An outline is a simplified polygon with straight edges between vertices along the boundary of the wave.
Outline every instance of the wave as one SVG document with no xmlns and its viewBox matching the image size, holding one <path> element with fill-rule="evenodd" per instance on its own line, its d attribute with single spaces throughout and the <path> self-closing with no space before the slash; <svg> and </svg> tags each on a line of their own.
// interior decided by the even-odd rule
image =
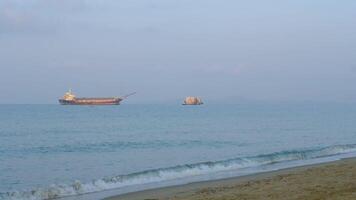
<svg viewBox="0 0 356 200">
<path fill-rule="evenodd" d="M 0 199 L 19 200 L 19 199 L 30 200 L 34 200 L 53 199 L 67 196 L 71 196 L 119 188 L 127 186 L 159 182 L 194 176 L 203 175 L 217 172 L 240 169 L 290 161 L 305 160 L 333 156 L 346 153 L 356 152 L 356 144 L 350 144 L 346 145 L 338 145 L 319 148 L 289 151 L 285 151 L 255 156 L 244 157 L 218 161 L 213 161 L 190 164 L 180 165 L 172 167 L 149 170 L 129 174 L 103 178 L 82 184 L 80 181 L 76 181 L 71 184 L 63 185 L 52 185 L 46 188 L 39 188 L 29 191 L 20 191 L 1 193 L 0 195 Z"/>
<path fill-rule="evenodd" d="M 151 140 L 153 141 L 137 142 L 133 142 L 129 141 L 127 142 L 123 141 L 105 142 L 99 143 L 77 144 L 72 144 L 52 146 L 44 146 L 28 148 L 18 148 L 0 147 L 0 152 L 5 153 L 12 156 L 18 154 L 22 155 L 25 151 L 26 154 L 54 153 L 71 152 L 111 152 L 114 150 L 137 149 L 157 149 L 171 147 L 190 147 L 205 146 L 217 148 L 229 146 L 243 146 L 248 144 L 230 141 L 207 141 L 191 140 L 173 141 Z"/>
</svg>

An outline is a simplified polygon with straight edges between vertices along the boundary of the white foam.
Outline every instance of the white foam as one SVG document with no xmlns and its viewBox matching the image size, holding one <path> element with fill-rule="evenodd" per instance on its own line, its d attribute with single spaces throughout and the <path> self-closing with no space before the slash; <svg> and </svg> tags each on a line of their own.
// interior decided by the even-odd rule
<svg viewBox="0 0 356 200">
<path fill-rule="evenodd" d="M 0 195 L 0 199 L 19 200 L 34 200 L 53 199 L 61 197 L 77 195 L 113 189 L 129 186 L 172 180 L 218 172 L 259 166 L 290 161 L 306 160 L 331 156 L 347 153 L 356 152 L 356 144 L 349 145 L 339 145 L 322 148 L 310 149 L 299 151 L 287 151 L 242 158 L 236 158 L 227 160 L 183 165 L 139 172 L 126 175 L 120 175 L 108 178 L 104 178 L 85 183 L 77 181 L 69 185 L 52 185 L 46 188 L 39 188 L 29 191 L 18 191 L 5 193 Z"/>
</svg>

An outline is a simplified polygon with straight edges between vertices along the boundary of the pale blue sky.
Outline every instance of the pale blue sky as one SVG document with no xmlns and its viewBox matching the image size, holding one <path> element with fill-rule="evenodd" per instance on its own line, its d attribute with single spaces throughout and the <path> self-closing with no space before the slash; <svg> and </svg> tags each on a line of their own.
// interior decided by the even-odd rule
<svg viewBox="0 0 356 200">
<path fill-rule="evenodd" d="M 57 103 L 57 99 L 70 87 L 80 96 L 116 96 L 135 91 L 139 93 L 130 99 L 130 103 L 175 102 L 189 95 L 198 95 L 208 102 L 218 102 L 227 99 L 238 102 L 243 100 L 274 101 L 336 101 L 345 102 L 356 101 L 356 0 L 350 0 L 274 0 L 269 1 L 261 0 L 242 1 L 236 0 L 96 0 L 0 0 L 0 103 Z"/>
</svg>

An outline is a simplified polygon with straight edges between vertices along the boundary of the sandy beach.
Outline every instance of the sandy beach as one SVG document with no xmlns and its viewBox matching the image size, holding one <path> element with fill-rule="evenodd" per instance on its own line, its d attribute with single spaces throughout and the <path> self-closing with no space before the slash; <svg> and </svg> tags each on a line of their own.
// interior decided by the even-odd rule
<svg viewBox="0 0 356 200">
<path fill-rule="evenodd" d="M 288 200 L 322 200 L 326 199 L 335 200 L 356 200 L 356 158 L 351 159 L 345 159 L 338 161 L 314 165 L 292 168 L 246 176 L 214 181 L 209 181 L 156 189 L 138 192 L 107 198 L 107 200 L 164 200 L 168 199 L 181 200 L 203 200 L 207 199 L 212 200 Z"/>
</svg>

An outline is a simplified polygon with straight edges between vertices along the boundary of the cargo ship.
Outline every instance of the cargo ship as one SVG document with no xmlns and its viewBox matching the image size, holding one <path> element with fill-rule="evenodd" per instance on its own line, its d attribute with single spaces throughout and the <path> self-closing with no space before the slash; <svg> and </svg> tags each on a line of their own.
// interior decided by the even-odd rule
<svg viewBox="0 0 356 200">
<path fill-rule="evenodd" d="M 198 97 L 194 97 L 191 96 L 187 97 L 186 97 L 182 105 L 201 105 L 203 104 L 202 100 Z"/>
<path fill-rule="evenodd" d="M 119 105 L 121 101 L 125 99 L 129 96 L 130 96 L 136 93 L 133 93 L 129 94 L 122 97 L 114 97 L 94 98 L 78 98 L 73 94 L 71 90 L 67 91 L 64 96 L 60 99 L 59 98 L 59 103 L 62 105 Z"/>
</svg>

